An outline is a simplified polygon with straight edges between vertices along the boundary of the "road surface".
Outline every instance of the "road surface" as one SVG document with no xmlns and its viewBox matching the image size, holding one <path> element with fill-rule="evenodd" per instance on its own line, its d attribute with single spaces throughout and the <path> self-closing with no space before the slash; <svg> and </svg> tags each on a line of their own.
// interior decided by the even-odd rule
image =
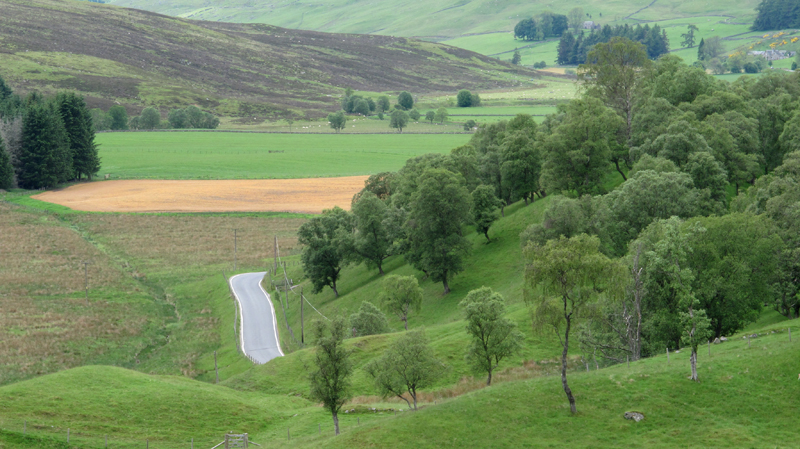
<svg viewBox="0 0 800 449">
<path fill-rule="evenodd" d="M 230 278 L 230 284 L 234 295 L 240 306 L 241 319 L 240 342 L 243 352 L 257 363 L 262 364 L 274 358 L 284 355 L 279 344 L 275 311 L 269 296 L 259 284 L 267 272 L 251 273 L 239 274 Z"/>
</svg>

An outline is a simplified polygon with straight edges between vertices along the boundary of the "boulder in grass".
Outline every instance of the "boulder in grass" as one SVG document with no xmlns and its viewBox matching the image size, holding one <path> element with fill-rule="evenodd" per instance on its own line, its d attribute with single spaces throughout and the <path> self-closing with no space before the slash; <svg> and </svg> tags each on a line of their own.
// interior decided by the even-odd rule
<svg viewBox="0 0 800 449">
<path fill-rule="evenodd" d="M 624 418 L 629 420 L 633 420 L 636 422 L 638 422 L 644 419 L 644 415 L 642 413 L 638 412 L 627 412 L 624 414 Z"/>
</svg>

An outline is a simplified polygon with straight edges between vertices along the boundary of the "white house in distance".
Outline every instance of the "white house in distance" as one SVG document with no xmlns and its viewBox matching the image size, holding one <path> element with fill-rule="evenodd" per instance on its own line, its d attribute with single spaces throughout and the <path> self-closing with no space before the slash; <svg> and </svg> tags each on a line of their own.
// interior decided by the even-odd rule
<svg viewBox="0 0 800 449">
<path fill-rule="evenodd" d="M 786 59 L 795 56 L 796 51 L 774 50 L 767 50 L 763 51 L 752 51 L 748 52 L 749 55 L 758 56 L 763 56 L 766 60 L 771 61 Z"/>
<path fill-rule="evenodd" d="M 601 25 L 598 23 L 593 22 L 595 21 L 585 21 L 583 24 L 583 29 L 592 30 L 597 29 L 601 29 Z"/>
</svg>

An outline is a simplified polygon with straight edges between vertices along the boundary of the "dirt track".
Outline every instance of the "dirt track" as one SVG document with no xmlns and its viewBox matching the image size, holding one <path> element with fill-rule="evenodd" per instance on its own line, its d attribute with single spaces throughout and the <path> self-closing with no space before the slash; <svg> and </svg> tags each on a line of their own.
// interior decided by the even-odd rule
<svg viewBox="0 0 800 449">
<path fill-rule="evenodd" d="M 96 182 L 75 185 L 61 190 L 49 191 L 32 197 L 36 199 L 65 206 L 75 210 L 101 212 L 259 212 L 267 211 L 307 213 L 319 213 L 336 205 L 349 210 L 352 196 L 363 188 L 367 176 L 273 180 L 129 180 Z"/>
</svg>

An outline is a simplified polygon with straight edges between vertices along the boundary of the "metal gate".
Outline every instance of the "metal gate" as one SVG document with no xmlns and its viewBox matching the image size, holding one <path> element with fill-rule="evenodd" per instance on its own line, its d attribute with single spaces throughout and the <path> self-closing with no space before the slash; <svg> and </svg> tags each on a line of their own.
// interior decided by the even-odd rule
<svg viewBox="0 0 800 449">
<path fill-rule="evenodd" d="M 248 448 L 248 434 L 225 434 L 225 449 L 240 448 Z"/>
</svg>

